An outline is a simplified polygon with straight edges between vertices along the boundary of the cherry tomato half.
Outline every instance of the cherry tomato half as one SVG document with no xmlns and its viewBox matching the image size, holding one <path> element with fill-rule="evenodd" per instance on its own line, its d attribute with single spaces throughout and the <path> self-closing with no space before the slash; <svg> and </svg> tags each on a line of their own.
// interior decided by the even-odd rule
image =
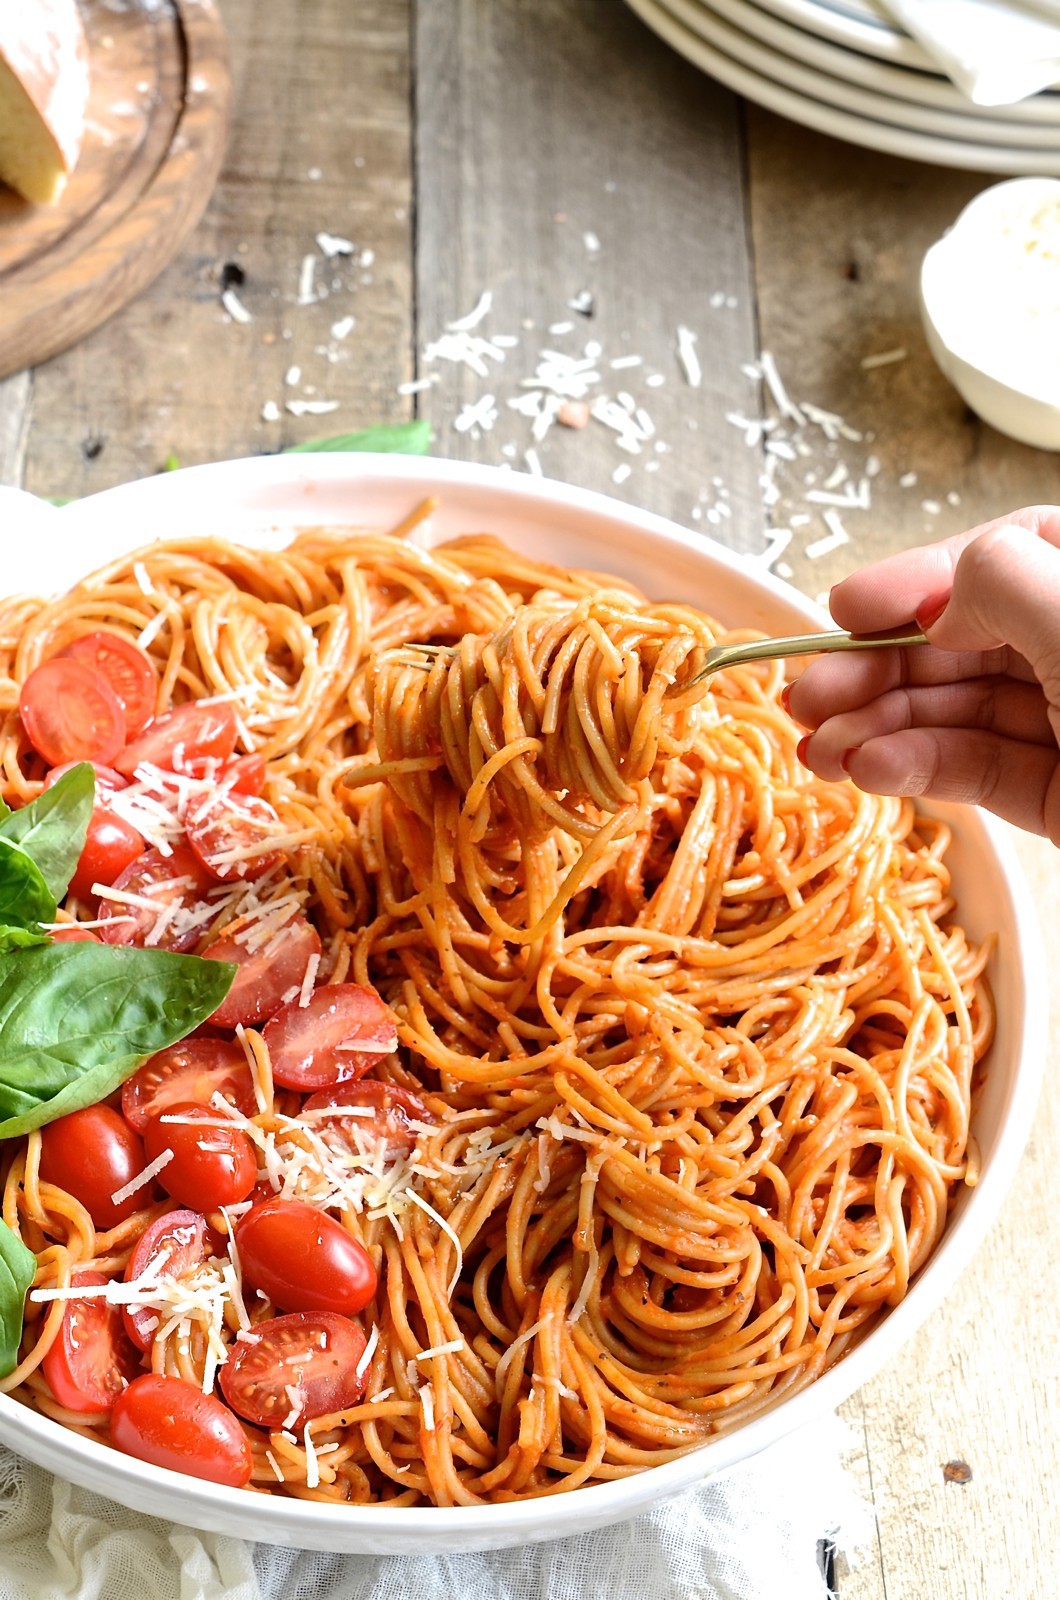
<svg viewBox="0 0 1060 1600">
<path fill-rule="evenodd" d="M 283 855 L 270 846 L 280 829 L 279 817 L 270 803 L 256 797 L 236 794 L 230 791 L 220 791 L 186 815 L 185 829 L 189 844 L 212 875 L 222 881 L 257 878 L 279 863 Z"/>
<path fill-rule="evenodd" d="M 202 1216 L 194 1210 L 179 1210 L 158 1217 L 141 1236 L 126 1267 L 124 1276 L 126 1281 L 142 1278 L 150 1268 L 153 1275 L 177 1280 L 203 1260 L 206 1248 L 206 1225 Z M 133 1342 L 143 1351 L 150 1347 L 157 1322 L 157 1313 L 149 1308 L 130 1304 L 122 1308 L 126 1330 Z"/>
<path fill-rule="evenodd" d="M 97 1229 L 108 1230 L 150 1202 L 151 1186 L 147 1183 L 116 1205 L 111 1197 L 147 1166 L 142 1140 L 116 1111 L 102 1103 L 68 1113 L 41 1128 L 40 1179 L 69 1191 L 86 1207 Z"/>
<path fill-rule="evenodd" d="M 179 1042 L 158 1053 L 143 1064 L 122 1087 L 122 1111 L 125 1118 L 136 1131 L 142 1133 L 151 1118 L 171 1109 L 175 1104 L 192 1102 L 206 1107 L 216 1092 L 243 1114 L 252 1115 L 256 1108 L 253 1080 L 243 1049 L 235 1041 L 210 1038 L 190 1038 Z"/>
<path fill-rule="evenodd" d="M 241 1217 L 236 1227 L 236 1242 L 244 1276 L 256 1288 L 261 1289 L 276 1306 L 289 1311 L 336 1311 L 350 1316 L 358 1312 L 374 1297 L 378 1286 L 377 1272 L 368 1253 L 346 1228 L 321 1210 L 305 1202 L 276 1198 L 254 1206 Z"/>
<path fill-rule="evenodd" d="M 154 665 L 145 652 L 124 637 L 108 631 L 98 631 L 80 637 L 59 652 L 59 658 L 75 660 L 92 669 L 105 679 L 121 705 L 125 716 L 126 737 L 130 738 L 139 732 L 153 713 L 158 687 L 158 678 Z"/>
<path fill-rule="evenodd" d="M 267 760 L 256 752 L 237 758 L 224 767 L 219 776 L 218 783 L 236 794 L 258 796 L 262 793 L 267 773 Z"/>
<path fill-rule="evenodd" d="M 279 1085 L 307 1092 L 326 1088 L 347 1080 L 359 1078 L 397 1047 L 397 1033 L 394 1017 L 374 989 L 350 983 L 316 988 L 305 1007 L 295 997 L 268 1022 L 263 1034 L 270 1051 L 274 1079 Z"/>
<path fill-rule="evenodd" d="M 107 1302 L 101 1295 L 67 1300 L 59 1333 L 41 1362 L 43 1375 L 59 1405 L 83 1414 L 102 1415 L 109 1411 L 139 1368 L 139 1357 L 125 1333 L 120 1306 Z M 101 1287 L 109 1281 L 99 1273 L 84 1271 L 72 1276 L 74 1286 Z"/>
<path fill-rule="evenodd" d="M 253 1339 L 235 1340 L 219 1373 L 220 1389 L 231 1408 L 251 1423 L 272 1430 L 303 1427 L 309 1420 L 356 1405 L 364 1395 L 368 1380 L 368 1368 L 358 1377 L 356 1371 L 367 1344 L 360 1326 L 343 1316 L 326 1312 L 292 1314 L 266 1320 L 253 1327 Z"/>
<path fill-rule="evenodd" d="M 80 899 L 89 899 L 93 883 L 98 881 L 110 887 L 133 861 L 143 854 L 146 847 L 140 834 L 130 824 L 107 807 L 105 802 L 112 795 L 127 787 L 127 780 L 113 768 L 92 761 L 95 781 L 95 804 L 89 823 L 83 851 L 70 883 L 70 892 Z M 70 762 L 52 769 L 44 780 L 43 789 L 48 790 L 77 763 Z"/>
<path fill-rule="evenodd" d="M 137 765 L 147 764 L 173 772 L 194 773 L 197 764 L 208 760 L 226 762 L 234 751 L 238 730 L 236 715 L 230 703 L 223 701 L 201 702 L 190 701 L 162 714 L 149 723 L 140 735 L 123 749 L 114 762 L 118 771 L 129 777 L 134 776 Z"/>
<path fill-rule="evenodd" d="M 149 1162 L 169 1151 L 173 1155 L 158 1174 L 158 1181 L 175 1200 L 210 1212 L 221 1206 L 236 1204 L 248 1196 L 258 1176 L 253 1143 L 241 1129 L 233 1126 L 219 1126 L 219 1115 L 214 1109 L 191 1101 L 175 1103 L 149 1121 L 143 1138 Z M 177 1117 L 191 1121 L 170 1121 Z"/>
<path fill-rule="evenodd" d="M 412 1121 L 431 1123 L 435 1120 L 423 1101 L 411 1091 L 372 1079 L 364 1078 L 315 1093 L 302 1106 L 300 1115 L 332 1146 L 358 1153 L 376 1143 L 383 1142 L 390 1152 L 410 1151 L 416 1143 L 417 1132 L 411 1125 Z M 351 1108 L 354 1114 L 343 1115 L 343 1110 Z M 356 1114 L 362 1110 L 370 1112 L 368 1116 Z M 334 1109 L 335 1115 L 325 1115 Z"/>
<path fill-rule="evenodd" d="M 116 894 L 130 894 L 158 906 L 158 915 L 144 904 L 101 898 L 98 917 L 106 924 L 100 930 L 103 941 L 112 944 L 145 946 L 150 941 L 152 947 L 182 952 L 192 949 L 206 930 L 210 919 L 207 915 L 190 922 L 177 914 L 163 922 L 161 913 L 171 907 L 177 913 L 197 907 L 214 881 L 206 872 L 197 856 L 185 846 L 176 846 L 167 857 L 156 849 L 148 850 L 121 873 L 112 886 Z"/>
<path fill-rule="evenodd" d="M 82 901 L 92 897 L 94 883 L 99 883 L 109 887 L 136 861 L 145 853 L 144 839 L 131 824 L 105 807 L 96 806 L 90 817 L 83 849 L 69 886 L 69 892 Z"/>
<path fill-rule="evenodd" d="M 19 696 L 19 714 L 32 745 L 52 766 L 84 760 L 110 763 L 124 747 L 126 734 L 124 712 L 110 685 L 101 675 L 77 661 L 54 657 L 33 670 L 24 681 Z"/>
<path fill-rule="evenodd" d="M 233 1029 L 240 1023 L 247 1027 L 254 1026 L 275 1014 L 289 990 L 302 985 L 311 956 L 321 954 L 321 941 L 315 929 L 302 916 L 294 916 L 261 948 L 252 951 L 240 938 L 237 927 L 202 951 L 204 958 L 237 964 L 238 969 L 230 989 L 221 1005 L 209 1020 L 212 1025 Z"/>
<path fill-rule="evenodd" d="M 230 1486 L 243 1487 L 249 1482 L 253 1466 L 252 1452 L 240 1422 L 223 1402 L 186 1380 L 152 1373 L 138 1376 L 119 1397 L 113 1408 L 110 1426 L 110 1441 L 124 1452 L 152 1464 Z"/>
<path fill-rule="evenodd" d="M 89 764 L 93 767 L 95 786 L 95 802 L 99 804 L 113 794 L 127 787 L 127 780 L 112 767 L 94 761 Z M 49 789 L 79 762 L 70 761 L 50 769 L 43 782 L 43 790 Z"/>
</svg>

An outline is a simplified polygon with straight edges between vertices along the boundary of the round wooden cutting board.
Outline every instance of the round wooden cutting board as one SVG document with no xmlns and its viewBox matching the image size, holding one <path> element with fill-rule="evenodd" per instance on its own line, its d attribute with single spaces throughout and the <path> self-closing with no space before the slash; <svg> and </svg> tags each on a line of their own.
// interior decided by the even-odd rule
<svg viewBox="0 0 1060 1600">
<path fill-rule="evenodd" d="M 75 343 L 137 295 L 162 271 L 200 218 L 212 193 L 222 161 L 231 97 L 226 39 L 214 0 L 80 0 L 90 55 L 91 82 L 83 147 L 75 170 L 57 206 L 33 206 L 0 184 L 0 378 L 40 362 Z"/>
</svg>

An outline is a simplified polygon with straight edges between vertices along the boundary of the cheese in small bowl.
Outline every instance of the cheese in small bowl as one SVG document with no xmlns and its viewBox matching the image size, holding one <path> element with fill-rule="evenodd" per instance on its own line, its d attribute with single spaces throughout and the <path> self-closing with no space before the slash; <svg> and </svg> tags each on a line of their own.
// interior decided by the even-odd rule
<svg viewBox="0 0 1060 1600">
<path fill-rule="evenodd" d="M 928 343 L 939 366 L 974 411 L 1001 432 L 1039 449 L 1060 450 L 1060 179 L 1024 178 L 993 185 L 975 198 L 924 258 L 920 284 L 921 310 Z"/>
</svg>

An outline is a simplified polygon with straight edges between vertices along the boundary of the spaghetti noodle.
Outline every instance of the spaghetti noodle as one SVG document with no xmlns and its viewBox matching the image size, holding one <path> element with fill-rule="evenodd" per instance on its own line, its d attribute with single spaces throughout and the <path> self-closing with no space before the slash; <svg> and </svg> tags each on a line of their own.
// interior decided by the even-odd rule
<svg viewBox="0 0 1060 1600">
<path fill-rule="evenodd" d="M 0 607 L 0 776 L 11 804 L 32 799 L 41 780 L 15 711 L 28 672 L 81 634 L 103 627 L 146 646 L 159 670 L 158 707 L 221 696 L 237 707 L 242 747 L 268 761 L 265 791 L 291 844 L 267 894 L 239 885 L 220 898 L 199 949 L 285 896 L 308 914 L 323 942 L 317 982 L 371 984 L 396 1016 L 401 1047 L 375 1073 L 429 1108 L 405 1154 L 353 1147 L 345 1170 L 292 1091 L 276 1088 L 260 1030 L 245 1032 L 259 1110 L 215 1109 L 252 1134 L 264 1178 L 331 1210 L 371 1253 L 383 1285 L 366 1314 L 368 1387 L 363 1402 L 297 1430 L 246 1428 L 254 1456 L 253 1488 L 329 1502 L 456 1505 L 555 1493 L 639 1471 L 699 1446 L 814 1381 L 907 1287 L 938 1242 L 957 1186 L 976 1177 L 969 1123 L 974 1069 L 992 1034 L 985 958 L 955 923 L 944 828 L 902 802 L 819 781 L 796 761 L 796 731 L 777 703 L 781 668 L 759 663 L 691 685 L 717 628 L 692 607 L 650 604 L 612 579 L 546 567 L 481 536 L 427 551 L 405 536 L 309 533 L 275 555 L 205 539 L 154 545 L 101 571 L 55 602 L 11 601 Z M 74 1270 L 120 1277 L 145 1230 L 173 1204 L 153 1199 L 110 1231 L 98 1232 L 80 1201 L 39 1176 L 39 1132 L 7 1147 L 4 1217 L 38 1256 L 19 1366 L 0 1386 L 65 1425 L 106 1442 L 108 1423 L 60 1408 L 40 1371 Z M 161 1317 L 145 1365 L 208 1386 L 241 1329 L 236 1263 L 223 1253 L 199 1266 L 182 1313 Z M 274 1308 L 246 1300 L 251 1335 Z M 224 1238 L 232 1218 L 209 1217 Z"/>
</svg>

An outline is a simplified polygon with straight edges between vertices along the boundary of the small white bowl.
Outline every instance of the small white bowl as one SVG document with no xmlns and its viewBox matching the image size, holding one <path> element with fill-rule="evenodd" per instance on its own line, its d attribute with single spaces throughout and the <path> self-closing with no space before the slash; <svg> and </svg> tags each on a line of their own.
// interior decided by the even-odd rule
<svg viewBox="0 0 1060 1600">
<path fill-rule="evenodd" d="M 975 809 L 936 805 L 955 833 L 950 855 L 960 918 L 973 937 L 999 934 L 990 972 L 999 1018 L 973 1126 L 983 1155 L 980 1182 L 959 1194 L 943 1240 L 903 1301 L 819 1381 L 753 1421 L 687 1455 L 636 1475 L 545 1499 L 457 1508 L 344 1507 L 249 1494 L 148 1465 L 69 1430 L 0 1394 L 0 1440 L 40 1465 L 132 1508 L 202 1529 L 294 1547 L 379 1554 L 484 1550 L 580 1533 L 634 1516 L 760 1452 L 789 1432 L 831 1410 L 891 1359 L 947 1293 L 984 1238 L 1014 1174 L 1034 1116 L 1045 1055 L 1048 983 L 1034 909 L 1004 828 Z M 780 634 L 805 632 L 827 622 L 819 608 L 748 559 L 666 521 L 592 492 L 485 466 L 389 456 L 293 455 L 238 461 L 175 472 L 115 489 L 42 516 L 40 504 L 16 493 L 0 494 L 0 534 L 5 552 L 4 583 L 10 592 L 52 592 L 153 536 L 216 533 L 274 549 L 301 527 L 323 524 L 393 527 L 426 495 L 439 499 L 425 536 L 430 544 L 469 531 L 490 531 L 540 560 L 618 574 L 657 598 L 679 596 L 731 624 Z"/>
<path fill-rule="evenodd" d="M 1034 355 L 1050 344 L 1023 314 L 1027 282 L 1020 283 L 1019 237 L 1027 237 L 1042 208 L 1056 208 L 1060 229 L 1060 179 L 1020 178 L 989 187 L 966 206 L 949 230 L 926 252 L 920 275 L 920 307 L 928 345 L 940 369 L 974 411 L 997 430 L 1021 442 L 1045 450 L 1060 450 L 1060 311 L 1052 331 L 1053 372 L 1034 367 Z M 1060 255 L 1050 270 L 1060 303 Z"/>
</svg>

